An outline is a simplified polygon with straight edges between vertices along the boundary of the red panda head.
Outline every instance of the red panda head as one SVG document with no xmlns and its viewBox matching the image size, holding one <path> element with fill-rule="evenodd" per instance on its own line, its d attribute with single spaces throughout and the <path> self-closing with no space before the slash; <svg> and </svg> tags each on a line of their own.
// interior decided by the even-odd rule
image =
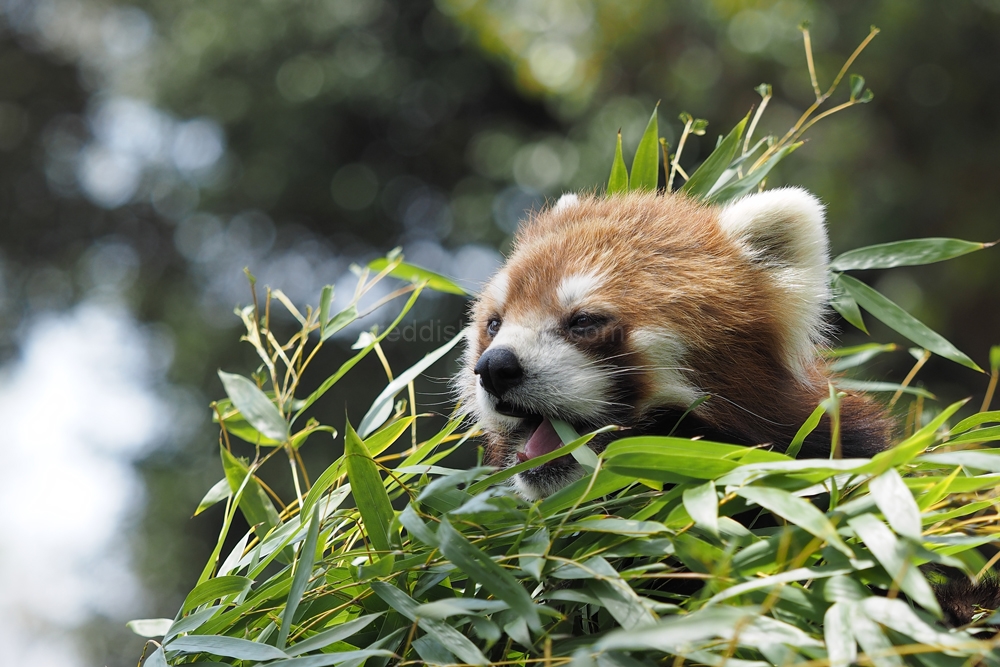
<svg viewBox="0 0 1000 667">
<path fill-rule="evenodd" d="M 815 345 L 823 338 L 823 309 L 827 300 L 827 244 L 821 203 L 802 189 L 786 188 L 750 195 L 724 207 L 709 206 L 678 195 L 630 194 L 602 198 L 570 195 L 522 224 L 507 263 L 487 284 L 473 307 L 464 366 L 457 379 L 464 408 L 477 420 L 487 436 L 487 463 L 505 468 L 554 450 L 561 444 L 549 420 L 566 420 L 582 433 L 611 423 L 622 426 L 626 433 L 668 433 L 679 415 L 703 396 L 710 398 L 692 411 L 691 423 L 733 441 L 754 444 L 778 440 L 774 427 L 808 414 L 826 391 L 825 373 L 815 360 Z M 545 496 L 582 475 L 582 468 L 567 455 L 512 478 L 515 488 L 528 499 Z M 590 444 L 599 452 L 613 435 Z"/>
</svg>

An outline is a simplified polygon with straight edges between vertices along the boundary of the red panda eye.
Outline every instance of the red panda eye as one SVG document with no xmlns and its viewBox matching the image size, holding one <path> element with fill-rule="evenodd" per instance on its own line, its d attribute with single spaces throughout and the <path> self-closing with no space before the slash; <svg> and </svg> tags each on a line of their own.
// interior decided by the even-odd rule
<svg viewBox="0 0 1000 667">
<path fill-rule="evenodd" d="M 486 330 L 489 336 L 492 337 L 496 336 L 500 328 L 501 324 L 499 319 L 494 318 L 488 321 Z"/>
<path fill-rule="evenodd" d="M 585 333 L 596 330 L 597 327 L 604 323 L 605 319 L 599 316 L 582 313 L 573 317 L 570 321 L 568 326 L 571 331 L 575 333 Z"/>
</svg>

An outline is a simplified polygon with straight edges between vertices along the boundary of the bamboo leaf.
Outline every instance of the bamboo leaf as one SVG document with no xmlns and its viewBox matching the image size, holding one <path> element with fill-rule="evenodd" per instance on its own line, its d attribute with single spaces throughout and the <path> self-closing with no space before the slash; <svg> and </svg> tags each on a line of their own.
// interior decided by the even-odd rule
<svg viewBox="0 0 1000 667">
<path fill-rule="evenodd" d="M 235 494 L 246 481 L 246 487 L 240 497 L 238 506 L 259 537 L 263 538 L 269 530 L 280 523 L 280 518 L 274 506 L 260 485 L 245 464 L 220 445 L 220 449 L 225 474 L 231 489 Z"/>
<path fill-rule="evenodd" d="M 173 622 L 173 619 L 160 618 L 155 619 L 137 619 L 129 621 L 126 625 L 127 628 L 137 635 L 148 638 L 161 637 L 168 633 Z"/>
<path fill-rule="evenodd" d="M 850 276 L 840 275 L 840 282 L 858 304 L 882 322 L 918 345 L 952 361 L 981 372 L 981 368 L 967 356 L 956 348 L 952 344 L 877 291 Z"/>
<path fill-rule="evenodd" d="M 617 140 L 615 154 L 607 187 L 607 194 L 610 195 L 627 192 L 629 187 L 627 169 L 624 162 L 622 152 L 622 141 L 620 130 L 617 135 Z"/>
<path fill-rule="evenodd" d="M 918 543 L 922 538 L 922 533 L 920 511 L 911 492 L 906 486 L 895 468 L 890 468 L 869 482 L 869 488 L 879 508 L 892 528 L 900 535 Z"/>
<path fill-rule="evenodd" d="M 232 595 L 237 595 L 246 591 L 250 588 L 252 581 L 246 577 L 240 576 L 227 575 L 210 579 L 195 587 L 187 596 L 182 606 L 182 613 L 185 613 L 205 603 Z"/>
<path fill-rule="evenodd" d="M 704 484 L 684 490 L 682 496 L 683 505 L 697 526 L 717 537 L 719 536 L 719 529 L 718 516 L 719 512 L 717 491 L 713 480 Z"/>
<path fill-rule="evenodd" d="M 221 656 L 246 660 L 267 660 L 287 658 L 287 654 L 272 646 L 237 638 L 214 635 L 189 635 L 175 639 L 164 647 L 169 651 L 181 651 L 189 653 L 209 653 Z"/>
<path fill-rule="evenodd" d="M 298 553 L 295 562 L 295 567 L 290 589 L 286 600 L 276 644 L 278 648 L 284 649 L 287 642 L 288 635 L 297 609 L 311 577 L 314 563 L 320 520 L 319 507 L 314 510 L 310 521 L 307 536 L 305 541 Z"/>
<path fill-rule="evenodd" d="M 471 578 L 482 585 L 494 595 L 508 604 L 512 610 L 525 620 L 530 628 L 536 631 L 541 630 L 541 622 L 536 607 L 528 593 L 514 577 L 471 543 L 451 526 L 443 516 L 437 532 L 440 552 Z"/>
<path fill-rule="evenodd" d="M 345 458 L 348 476 L 358 509 L 361 514 L 368 537 L 375 549 L 382 552 L 389 552 L 392 547 L 388 534 L 388 530 L 394 516 L 393 510 L 377 465 L 351 425 L 347 421 L 345 436 Z"/>
<path fill-rule="evenodd" d="M 364 439 L 387 420 L 392 413 L 395 396 L 407 386 L 430 366 L 451 350 L 464 336 L 464 329 L 445 344 L 424 356 L 421 360 L 399 375 L 391 382 L 385 388 L 375 400 L 360 424 L 357 433 Z"/>
<path fill-rule="evenodd" d="M 346 640 L 365 629 L 374 621 L 383 616 L 383 612 L 366 615 L 347 622 L 339 624 L 327 630 L 322 631 L 285 649 L 286 654 L 294 657 L 310 651 L 321 649 L 337 642 Z"/>
<path fill-rule="evenodd" d="M 168 667 L 165 657 L 163 648 L 159 646 L 147 659 L 144 664 L 144 667 Z"/>
<path fill-rule="evenodd" d="M 836 388 L 847 391 L 860 392 L 895 392 L 899 391 L 911 395 L 920 396 L 925 398 L 934 400 L 937 396 L 923 388 L 908 385 L 904 386 L 898 383 L 858 380 L 846 378 L 835 378 L 833 382 Z"/>
<path fill-rule="evenodd" d="M 698 199 L 707 196 L 733 161 L 739 151 L 745 128 L 750 116 L 749 112 L 730 132 L 700 166 L 691 175 L 689 179 L 679 190 Z"/>
<path fill-rule="evenodd" d="M 995 244 L 972 242 L 950 238 L 925 238 L 900 241 L 863 247 L 843 253 L 831 261 L 830 268 L 835 271 L 878 269 L 929 264 L 954 258 L 989 247 Z"/>
<path fill-rule="evenodd" d="M 432 271 L 400 261 L 387 275 L 413 283 L 426 282 L 426 286 L 435 291 L 463 296 L 470 296 L 474 295 L 452 279 Z M 390 265 L 390 260 L 385 257 L 371 261 L 368 265 L 373 271 L 380 272 Z"/>
<path fill-rule="evenodd" d="M 797 456 L 806 437 L 813 432 L 818 425 L 823 415 L 826 411 L 825 401 L 817 406 L 796 433 L 785 452 L 786 455 L 793 458 Z"/>
<path fill-rule="evenodd" d="M 961 434 L 985 423 L 1000 423 L 1000 410 L 978 413 L 962 420 L 951 429 L 950 433 L 953 435 Z"/>
<path fill-rule="evenodd" d="M 251 380 L 239 375 L 227 373 L 220 370 L 218 374 L 230 399 L 246 420 L 264 436 L 280 441 L 285 441 L 288 437 L 288 424 L 271 400 Z"/>
<path fill-rule="evenodd" d="M 932 589 L 910 557 L 910 547 L 900 542 L 886 525 L 869 513 L 848 518 L 848 523 L 903 592 L 916 602 L 939 618 L 943 615 Z"/>
<path fill-rule="evenodd" d="M 377 595 L 394 609 L 407 618 L 418 623 L 423 630 L 436 639 L 439 643 L 465 663 L 473 665 L 487 665 L 489 661 L 472 642 L 452 626 L 442 621 L 420 617 L 418 611 L 420 605 L 404 592 L 387 583 L 376 581 L 371 584 L 372 589 Z"/>
<path fill-rule="evenodd" d="M 831 667 L 847 667 L 855 662 L 857 658 L 857 648 L 855 639 L 851 631 L 851 616 L 855 613 L 853 604 L 846 602 L 836 602 L 828 608 L 824 616 L 823 630 L 825 642 Z"/>
<path fill-rule="evenodd" d="M 843 287 L 840 281 L 840 274 L 835 274 L 831 285 L 832 289 L 830 304 L 845 320 L 858 329 L 868 334 L 868 332 L 861 313 L 858 304 Z"/>
<path fill-rule="evenodd" d="M 629 181 L 629 190 L 634 191 L 656 191 L 658 183 L 659 165 L 659 155 L 660 151 L 658 137 L 658 126 L 657 119 L 659 102 L 657 104 L 645 129 L 634 156 Z"/>
<path fill-rule="evenodd" d="M 842 553 L 853 559 L 854 554 L 841 539 L 827 517 L 809 502 L 786 491 L 776 488 L 749 486 L 734 490 L 737 494 L 759 505 L 823 540 Z"/>
<path fill-rule="evenodd" d="M 194 517 L 221 501 L 226 499 L 233 493 L 228 480 L 224 478 L 215 484 L 205 495 L 194 512 Z"/>
<path fill-rule="evenodd" d="M 331 285 L 327 285 L 322 288 L 319 305 L 318 322 L 320 326 L 320 334 L 321 340 L 325 339 L 325 332 L 328 322 L 330 309 L 334 294 L 334 287 Z"/>
<path fill-rule="evenodd" d="M 803 144 L 799 142 L 786 146 L 779 150 L 760 167 L 746 175 L 741 179 L 718 190 L 707 199 L 712 203 L 724 203 L 739 198 L 757 188 L 775 166 L 782 160 Z"/>
</svg>

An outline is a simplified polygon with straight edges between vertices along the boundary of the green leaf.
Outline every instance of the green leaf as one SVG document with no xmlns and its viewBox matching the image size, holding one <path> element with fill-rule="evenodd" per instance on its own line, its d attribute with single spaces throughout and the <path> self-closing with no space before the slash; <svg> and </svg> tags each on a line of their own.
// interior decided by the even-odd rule
<svg viewBox="0 0 1000 667">
<path fill-rule="evenodd" d="M 183 651 L 189 653 L 209 653 L 221 656 L 247 660 L 267 660 L 287 658 L 287 654 L 272 646 L 237 638 L 214 635 L 188 635 L 183 637 L 176 638 L 164 647 L 169 651 Z"/>
<path fill-rule="evenodd" d="M 364 629 L 377 619 L 383 616 L 384 611 L 359 617 L 345 623 L 341 623 L 327 630 L 322 631 L 284 650 L 289 656 L 297 656 L 310 651 L 321 649 L 334 643 L 348 639 Z"/>
<path fill-rule="evenodd" d="M 474 665 L 486 665 L 490 662 L 467 637 L 450 625 L 442 621 L 420 617 L 418 613 L 420 605 L 404 592 L 389 584 L 375 580 L 371 585 L 372 590 L 383 600 L 393 608 L 407 618 L 415 622 L 426 632 L 433 637 L 443 646 L 461 660 L 466 663 Z"/>
<path fill-rule="evenodd" d="M 959 631 L 955 632 L 940 631 L 921 619 L 914 611 L 910 605 L 898 599 L 890 599 L 872 595 L 859 605 L 864 615 L 874 621 L 914 639 L 918 643 L 941 647 L 959 648 L 968 647 L 969 642 L 974 640 L 968 633 Z"/>
<path fill-rule="evenodd" d="M 985 423 L 1000 423 L 1000 410 L 978 413 L 962 420 L 950 430 L 951 435 L 958 435 Z"/>
<path fill-rule="evenodd" d="M 616 150 L 607 187 L 607 194 L 610 195 L 627 192 L 629 187 L 627 169 L 623 159 L 622 150 L 622 141 L 620 129 L 617 136 Z"/>
<path fill-rule="evenodd" d="M 1000 345 L 996 346 L 993 346 L 990 348 L 989 357 L 991 369 L 991 373 L 997 373 L 1000 369 Z"/>
<path fill-rule="evenodd" d="M 185 613 L 205 603 L 232 595 L 237 595 L 246 591 L 250 588 L 252 581 L 244 576 L 227 575 L 210 579 L 195 587 L 187 596 L 182 606 L 182 613 Z"/>
<path fill-rule="evenodd" d="M 657 116 L 659 103 L 657 103 L 638 146 L 633 160 L 629 182 L 629 189 L 633 191 L 656 191 L 658 183 L 659 161 L 659 150 Z"/>
<path fill-rule="evenodd" d="M 603 454 L 606 468 L 621 475 L 631 475 L 635 478 L 671 482 L 684 481 L 688 478 L 701 479 L 714 479 L 738 467 L 739 463 L 735 460 L 725 459 L 726 455 L 740 448 L 744 454 L 749 450 L 730 445 L 670 437 L 640 436 L 617 440 L 609 445 Z"/>
<path fill-rule="evenodd" d="M 840 275 L 840 282 L 858 304 L 882 322 L 918 345 L 952 361 L 981 372 L 981 368 L 944 338 L 932 330 L 887 298 L 867 285 L 847 275 Z"/>
<path fill-rule="evenodd" d="M 375 549 L 386 553 L 392 549 L 388 534 L 388 530 L 394 516 L 394 512 L 377 466 L 364 444 L 348 421 L 345 436 L 345 457 L 348 476 L 357 506 L 361 514 L 368 537 Z"/>
<path fill-rule="evenodd" d="M 813 432 L 818 425 L 823 415 L 826 411 L 826 401 L 817 406 L 798 430 L 785 452 L 786 455 L 793 458 L 797 456 L 806 437 Z"/>
<path fill-rule="evenodd" d="M 749 486 L 734 490 L 737 494 L 761 506 L 815 536 L 824 540 L 833 547 L 850 558 L 854 557 L 853 552 L 841 539 L 827 517 L 811 503 L 786 491 L 776 488 Z"/>
<path fill-rule="evenodd" d="M 232 494 L 232 490 L 227 479 L 224 478 L 215 484 L 206 494 L 200 502 L 194 514 L 195 517 L 205 510 L 221 501 L 226 499 Z"/>
<path fill-rule="evenodd" d="M 355 303 L 350 305 L 333 317 L 323 328 L 320 340 L 325 341 L 353 322 L 360 316 Z"/>
<path fill-rule="evenodd" d="M 895 468 L 890 468 L 869 482 L 869 489 L 876 503 L 892 528 L 900 535 L 916 542 L 921 542 L 922 534 L 920 511 L 911 492 L 906 486 Z"/>
<path fill-rule="evenodd" d="M 876 667 L 904 667 L 904 662 L 894 649 L 893 645 L 880 626 L 862 613 L 856 613 L 849 616 L 850 626 L 850 631 L 871 662 Z"/>
<path fill-rule="evenodd" d="M 863 247 L 846 252 L 831 261 L 830 268 L 835 271 L 878 269 L 929 264 L 954 258 L 992 246 L 992 243 L 979 243 L 950 238 L 926 238 L 907 240 Z"/>
<path fill-rule="evenodd" d="M 280 441 L 288 440 L 288 424 L 271 400 L 251 380 L 239 375 L 226 373 L 220 370 L 218 374 L 230 399 L 246 420 L 264 436 Z"/>
<path fill-rule="evenodd" d="M 137 635 L 148 638 L 161 637 L 168 633 L 173 622 L 173 619 L 161 618 L 155 619 L 138 619 L 132 620 L 126 623 L 127 628 Z"/>
<path fill-rule="evenodd" d="M 472 579 L 483 586 L 498 598 L 506 602 L 514 612 L 526 621 L 529 627 L 536 631 L 541 630 L 541 622 L 535 605 L 525 589 L 510 573 L 473 545 L 452 527 L 446 518 L 442 517 L 437 533 L 441 553 Z"/>
<path fill-rule="evenodd" d="M 399 375 L 385 387 L 373 403 L 359 425 L 358 434 L 363 438 L 368 436 L 385 422 L 391 415 L 396 394 L 403 390 L 412 381 L 453 348 L 464 336 L 464 329 L 448 342 L 424 356 L 421 360 Z"/>
<path fill-rule="evenodd" d="M 968 442 L 991 442 L 994 440 L 1000 440 L 1000 426 L 992 426 L 987 428 L 976 429 L 975 431 L 970 431 L 948 441 L 948 445 L 959 445 Z"/>
<path fill-rule="evenodd" d="M 898 350 L 899 346 L 895 344 L 885 344 L 871 343 L 863 345 L 837 349 L 825 354 L 829 358 L 835 359 L 830 365 L 831 370 L 838 372 L 857 367 L 886 352 L 892 352 Z"/>
<path fill-rule="evenodd" d="M 432 602 L 420 605 L 416 611 L 418 616 L 426 618 L 441 620 L 458 615 L 479 615 L 488 614 L 509 609 L 509 605 L 503 601 L 493 600 L 485 600 L 474 598 L 444 598 Z"/>
<path fill-rule="evenodd" d="M 269 530 L 280 523 L 280 518 L 273 504 L 246 465 L 222 446 L 219 446 L 225 474 L 231 489 L 235 494 L 247 479 L 246 486 L 239 500 L 238 506 L 259 537 L 263 538 Z"/>
<path fill-rule="evenodd" d="M 824 616 L 823 629 L 825 642 L 831 667 L 848 667 L 857 660 L 857 646 L 851 630 L 851 616 L 855 613 L 853 604 L 846 602 L 837 602 L 829 607 Z"/>
<path fill-rule="evenodd" d="M 459 285 L 453 280 L 435 272 L 401 261 L 388 275 L 412 283 L 420 283 L 426 281 L 427 287 L 435 291 L 463 296 L 470 296 L 474 294 Z M 372 270 L 380 272 L 390 265 L 390 261 L 384 257 L 372 261 L 368 265 Z"/>
<path fill-rule="evenodd" d="M 325 340 L 325 332 L 329 317 L 329 313 L 334 294 L 334 287 L 331 285 L 327 285 L 322 288 L 321 292 L 319 308 L 319 316 L 320 334 L 321 340 Z"/>
<path fill-rule="evenodd" d="M 857 380 L 845 378 L 836 378 L 832 381 L 836 387 L 845 391 L 866 392 L 895 392 L 899 391 L 910 395 L 921 396 L 925 398 L 934 400 L 937 397 L 932 393 L 920 387 L 906 386 L 897 383 Z"/>
<path fill-rule="evenodd" d="M 159 647 L 146 660 L 143 667 L 168 667 L 165 657 L 163 648 Z"/>
<path fill-rule="evenodd" d="M 346 665 L 350 667 L 361 667 L 370 658 L 382 658 L 387 659 L 381 664 L 386 664 L 387 660 L 395 655 L 392 651 L 374 647 L 384 643 L 388 644 L 398 638 L 391 635 L 376 643 L 370 648 L 322 654 L 318 655 L 292 658 L 267 663 L 267 667 L 328 667 L 336 665 Z M 397 636 L 402 636 L 402 630 L 399 630 Z"/>
<path fill-rule="evenodd" d="M 817 567 L 815 568 L 799 568 L 760 578 L 754 578 L 742 583 L 725 589 L 711 598 L 705 605 L 709 605 L 753 591 L 773 588 L 790 582 L 820 579 L 846 575 L 855 572 L 854 568 L 843 568 Z"/>
<path fill-rule="evenodd" d="M 863 92 L 865 85 L 865 78 L 856 74 L 850 74 L 850 99 L 857 99 Z"/>
<path fill-rule="evenodd" d="M 943 615 L 934 593 L 910 556 L 912 548 L 898 540 L 888 527 L 871 514 L 863 514 L 848 518 L 848 523 L 903 592 L 916 602 L 939 618 Z"/>
<path fill-rule="evenodd" d="M 865 333 L 869 333 L 866 327 L 857 302 L 850 296 L 840 283 L 840 274 L 835 274 L 832 281 L 831 286 L 832 287 L 830 305 L 848 322 Z"/>
<path fill-rule="evenodd" d="M 921 456 L 918 460 L 924 462 L 959 466 L 992 472 L 1000 472 L 1000 450 L 994 449 L 947 452 L 928 454 Z M 994 431 L 994 439 L 1000 439 L 1000 426 L 993 429 L 984 429 L 988 431 Z M 984 431 L 977 431 L 969 435 L 973 435 Z M 949 441 L 949 446 L 956 441 Z"/>
<path fill-rule="evenodd" d="M 697 526 L 714 536 L 719 537 L 718 509 L 718 498 L 714 481 L 710 481 L 704 484 L 684 490 L 682 496 L 683 506 Z"/>
<path fill-rule="evenodd" d="M 749 112 L 730 132 L 690 177 L 688 181 L 679 190 L 695 198 L 704 198 L 712 190 L 738 153 L 746 125 L 750 117 Z"/>
<path fill-rule="evenodd" d="M 521 542 L 521 550 L 519 554 L 519 566 L 536 580 L 541 581 L 546 561 L 545 556 L 551 544 L 549 533 L 547 527 L 543 526 Z"/>
<path fill-rule="evenodd" d="M 276 644 L 277 648 L 285 648 L 289 632 L 298 606 L 307 587 L 312 574 L 317 543 L 320 520 L 319 506 L 317 506 L 310 520 L 307 536 L 305 541 L 298 553 L 295 562 L 295 567 L 290 589 L 286 600 Z"/>
<path fill-rule="evenodd" d="M 741 179 L 718 190 L 708 198 L 709 202 L 718 204 L 739 198 L 758 187 L 776 165 L 795 150 L 803 144 L 799 142 L 784 147 L 778 151 L 761 166 Z"/>
</svg>

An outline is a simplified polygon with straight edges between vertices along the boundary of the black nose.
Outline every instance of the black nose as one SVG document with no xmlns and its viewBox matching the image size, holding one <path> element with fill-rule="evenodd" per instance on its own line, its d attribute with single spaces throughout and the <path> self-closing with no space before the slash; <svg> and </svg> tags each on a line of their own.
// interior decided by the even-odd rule
<svg viewBox="0 0 1000 667">
<path fill-rule="evenodd" d="M 523 378 L 523 370 L 516 355 L 508 348 L 501 347 L 488 350 L 481 356 L 474 369 L 475 373 L 480 376 L 482 386 L 492 395 L 499 398 L 506 392 L 520 384 Z"/>
</svg>

